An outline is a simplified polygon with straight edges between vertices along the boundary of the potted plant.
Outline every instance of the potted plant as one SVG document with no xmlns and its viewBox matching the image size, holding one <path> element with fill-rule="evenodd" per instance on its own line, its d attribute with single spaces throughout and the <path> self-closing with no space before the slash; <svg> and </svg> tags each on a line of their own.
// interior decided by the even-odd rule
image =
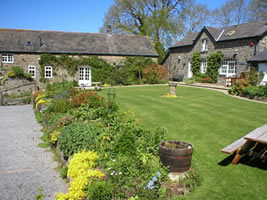
<svg viewBox="0 0 267 200">
<path fill-rule="evenodd" d="M 190 169 L 193 150 L 193 146 L 190 144 L 185 142 L 179 141 L 173 141 L 169 140 L 171 141 L 165 141 L 160 143 L 160 149 L 159 147 L 160 153 L 160 159 L 163 164 L 169 168 L 171 172 L 184 172 Z"/>
</svg>

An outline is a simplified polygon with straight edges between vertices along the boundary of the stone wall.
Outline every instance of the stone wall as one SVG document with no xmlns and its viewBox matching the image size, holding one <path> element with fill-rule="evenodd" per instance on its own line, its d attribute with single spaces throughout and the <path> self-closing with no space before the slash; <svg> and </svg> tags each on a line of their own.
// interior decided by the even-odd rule
<svg viewBox="0 0 267 200">
<path fill-rule="evenodd" d="M 262 52 L 263 50 L 267 48 L 267 35 L 263 37 L 258 43 L 258 52 Z"/>
<path fill-rule="evenodd" d="M 23 68 L 25 72 L 28 72 L 28 65 L 32 65 L 36 67 L 36 77 L 33 79 L 36 81 L 38 89 L 39 88 L 44 88 L 44 83 L 39 80 L 42 78 L 40 74 L 41 68 L 40 64 L 39 66 L 40 54 L 23 54 L 13 53 L 14 61 L 14 63 L 7 64 L 1 63 L 0 64 L 1 67 L 4 72 L 5 73 L 6 73 L 14 66 L 19 66 Z M 69 75 L 66 69 L 64 69 L 60 68 L 60 69 L 55 71 L 53 67 L 53 74 L 52 78 L 50 78 L 46 79 L 46 82 L 55 83 L 53 82 L 58 82 L 64 80 L 70 81 L 74 80 L 78 81 L 78 72 L 73 76 Z M 108 63 L 116 65 L 121 65 L 125 59 L 127 57 L 121 56 L 99 56 L 99 58 L 101 58 L 107 61 Z M 72 57 L 76 58 L 81 57 L 78 55 L 69 55 Z M 152 58 L 152 60 L 157 61 L 157 58 Z M 1 59 L 1 55 L 0 53 L 0 57 Z"/>
<path fill-rule="evenodd" d="M 256 50 L 256 46 L 250 46 L 250 43 L 253 42 L 256 44 L 256 40 L 252 38 L 250 39 L 244 39 L 228 41 L 224 41 L 216 43 L 215 44 L 213 40 L 204 30 L 200 37 L 194 46 L 179 47 L 170 49 L 170 53 L 164 64 L 168 68 L 169 72 L 170 79 L 178 77 L 183 77 L 184 82 L 188 77 L 188 63 L 192 60 L 193 52 L 200 52 L 202 58 L 205 59 L 211 54 L 217 51 L 221 51 L 225 56 L 225 58 L 235 58 L 237 61 L 237 76 L 239 77 L 242 72 L 250 71 L 250 67 L 247 63 L 247 60 L 253 56 Z M 207 39 L 208 43 L 208 51 L 201 52 L 202 48 L 202 39 Z M 267 39 L 266 35 L 259 43 L 259 48 L 265 45 L 266 49 Z M 225 77 L 224 75 L 219 75 L 218 84 L 223 84 Z"/>
</svg>

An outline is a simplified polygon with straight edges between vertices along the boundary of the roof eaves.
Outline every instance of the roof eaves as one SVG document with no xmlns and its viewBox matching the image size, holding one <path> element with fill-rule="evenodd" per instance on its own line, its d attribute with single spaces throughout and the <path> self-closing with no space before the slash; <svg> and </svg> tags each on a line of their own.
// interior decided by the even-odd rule
<svg viewBox="0 0 267 200">
<path fill-rule="evenodd" d="M 0 53 L 12 53 L 35 54 L 56 54 L 79 55 L 88 55 L 105 56 L 136 56 L 153 57 L 159 57 L 158 55 L 154 54 L 122 54 L 102 53 L 98 53 L 80 52 L 59 52 L 41 51 L 9 51 L 0 51 Z"/>
</svg>

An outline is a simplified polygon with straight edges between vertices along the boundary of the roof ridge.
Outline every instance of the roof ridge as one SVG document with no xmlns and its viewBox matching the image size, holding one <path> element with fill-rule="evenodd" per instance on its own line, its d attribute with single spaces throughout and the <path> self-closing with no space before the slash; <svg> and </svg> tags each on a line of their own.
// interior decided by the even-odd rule
<svg viewBox="0 0 267 200">
<path fill-rule="evenodd" d="M 235 24 L 228 26 L 220 27 L 223 28 L 227 28 L 239 26 L 241 25 L 254 24 L 262 22 L 266 22 L 267 24 L 267 20 L 265 18 L 264 20 L 260 20 L 252 22 L 247 22 L 239 24 Z"/>
<path fill-rule="evenodd" d="M 24 29 L 20 29 L 4 28 L 0 28 L 0 31 L 16 31 L 20 32 L 18 31 L 24 32 L 22 31 L 28 32 L 26 31 L 31 32 L 37 32 L 41 33 L 39 32 L 47 33 L 45 32 L 54 33 L 72 33 L 83 34 L 100 35 L 110 35 L 110 33 L 105 33 L 101 32 L 97 33 L 83 32 L 66 31 L 49 30 L 38 30 Z M 148 37 L 144 35 L 127 34 L 112 33 L 111 35 L 113 35 L 124 36 L 124 35 L 128 37 L 128 36 L 135 37 Z"/>
</svg>

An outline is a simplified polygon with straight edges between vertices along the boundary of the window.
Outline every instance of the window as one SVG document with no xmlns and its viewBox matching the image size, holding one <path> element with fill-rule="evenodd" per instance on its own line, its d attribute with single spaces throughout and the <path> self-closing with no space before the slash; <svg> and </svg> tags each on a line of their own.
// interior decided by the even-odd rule
<svg viewBox="0 0 267 200">
<path fill-rule="evenodd" d="M 204 51 L 208 51 L 208 48 L 207 41 L 208 43 L 207 39 L 203 39 L 202 42 L 202 51 L 201 49 L 202 53 Z"/>
<path fill-rule="evenodd" d="M 13 63 L 14 62 L 14 58 L 12 54 L 2 54 L 2 63 Z"/>
<path fill-rule="evenodd" d="M 207 72 L 207 61 L 205 60 L 204 59 L 201 63 L 200 72 L 204 74 L 205 73 Z"/>
<path fill-rule="evenodd" d="M 226 75 L 228 78 L 228 76 L 232 76 L 236 75 L 237 62 L 236 59 L 232 58 L 227 58 L 229 59 L 224 59 L 221 64 L 220 70 L 220 74 L 222 75 Z"/>
<path fill-rule="evenodd" d="M 32 77 L 32 78 L 36 78 L 36 67 L 32 65 L 29 65 L 28 68 L 28 73 L 30 73 Z"/>
<path fill-rule="evenodd" d="M 52 67 L 50 66 L 45 66 L 45 78 L 52 78 Z"/>
</svg>

